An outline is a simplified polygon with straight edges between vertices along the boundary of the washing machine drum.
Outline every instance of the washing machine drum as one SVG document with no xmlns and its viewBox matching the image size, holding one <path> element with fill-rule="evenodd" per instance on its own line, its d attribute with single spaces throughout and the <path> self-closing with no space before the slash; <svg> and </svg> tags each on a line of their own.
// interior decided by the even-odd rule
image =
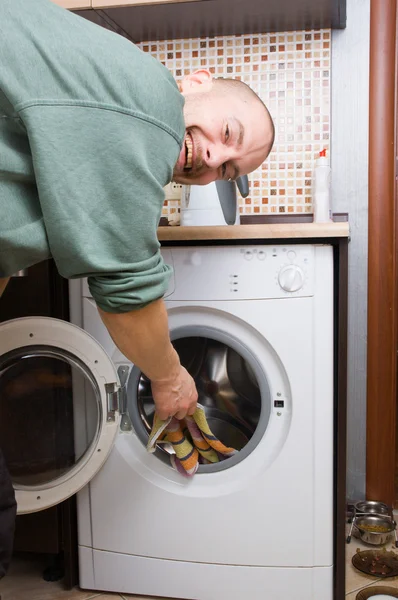
<svg viewBox="0 0 398 600">
<path fill-rule="evenodd" d="M 207 420 L 212 433 L 225 445 L 239 450 L 239 454 L 216 465 L 201 465 L 199 471 L 221 470 L 239 462 L 254 446 L 253 442 L 259 435 L 259 428 L 264 432 L 270 414 L 265 405 L 269 406 L 269 387 L 265 379 L 256 375 L 249 356 L 245 357 L 227 342 L 204 336 L 181 337 L 172 342 L 178 353 L 182 364 L 194 379 L 198 392 L 198 401 L 204 408 Z M 155 409 L 149 380 L 138 370 L 133 370 L 128 386 L 128 406 L 134 429 L 141 440 L 146 444 L 152 427 Z M 155 454 L 161 461 L 170 462 L 169 454 L 174 452 L 170 444 L 160 444 Z"/>
</svg>

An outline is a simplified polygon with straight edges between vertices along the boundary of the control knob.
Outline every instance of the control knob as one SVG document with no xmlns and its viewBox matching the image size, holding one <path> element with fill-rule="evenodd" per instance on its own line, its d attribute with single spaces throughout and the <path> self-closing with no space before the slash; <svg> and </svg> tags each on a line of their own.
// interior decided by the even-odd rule
<svg viewBox="0 0 398 600">
<path fill-rule="evenodd" d="M 304 273 L 298 266 L 294 265 L 288 265 L 281 269 L 279 273 L 278 278 L 279 284 L 282 289 L 288 292 L 295 292 L 301 289 L 304 283 Z"/>
</svg>

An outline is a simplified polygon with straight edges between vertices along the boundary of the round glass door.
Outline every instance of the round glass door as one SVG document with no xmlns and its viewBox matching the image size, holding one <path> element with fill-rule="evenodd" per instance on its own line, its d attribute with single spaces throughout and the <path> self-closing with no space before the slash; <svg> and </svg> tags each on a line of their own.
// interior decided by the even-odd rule
<svg viewBox="0 0 398 600">
<path fill-rule="evenodd" d="M 98 437 L 103 416 L 100 403 L 100 396 L 98 386 L 82 363 L 61 350 L 41 348 L 34 346 L 13 351 L 0 359 L 0 436 L 2 451 L 15 486 L 37 486 L 50 485 L 55 481 L 77 468 L 89 456 Z"/>
<path fill-rule="evenodd" d="M 57 504 L 81 489 L 98 471 L 108 456 L 118 430 L 119 414 L 115 401 L 119 384 L 115 368 L 103 349 L 92 337 L 77 327 L 66 322 L 47 318 L 28 318 L 5 322 L 0 325 L 0 445 L 14 485 L 19 513 L 33 512 Z"/>
<path fill-rule="evenodd" d="M 203 407 L 210 430 L 223 444 L 238 451 L 234 456 L 213 464 L 204 464 L 199 467 L 199 472 L 208 472 L 224 470 L 243 460 L 255 447 L 264 434 L 270 417 L 271 401 L 270 388 L 264 372 L 256 358 L 246 346 L 229 334 L 202 326 L 197 328 L 197 335 L 192 335 L 195 330 L 194 326 L 178 332 L 178 336 L 172 342 L 180 358 L 181 363 L 193 377 L 198 391 L 198 401 Z M 133 369 L 128 384 L 128 406 L 134 429 L 142 442 L 146 444 L 152 427 L 155 409 L 151 391 L 150 381 L 137 369 Z M 164 442 L 158 445 L 155 455 L 166 464 L 170 464 L 170 454 L 174 453 L 172 446 Z"/>
</svg>

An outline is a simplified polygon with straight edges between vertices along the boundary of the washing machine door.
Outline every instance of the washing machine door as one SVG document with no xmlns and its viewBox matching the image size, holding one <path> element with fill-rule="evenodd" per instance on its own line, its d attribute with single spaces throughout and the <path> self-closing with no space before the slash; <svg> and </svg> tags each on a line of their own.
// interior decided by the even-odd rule
<svg viewBox="0 0 398 600">
<path fill-rule="evenodd" d="M 46 317 L 28 317 L 5 322 L 0 325 L 0 443 L 15 489 L 19 514 L 35 512 L 57 504 L 75 493 L 91 480 L 107 459 L 118 431 L 120 416 L 118 401 L 121 388 L 115 367 L 101 346 L 87 333 L 70 323 Z"/>
</svg>

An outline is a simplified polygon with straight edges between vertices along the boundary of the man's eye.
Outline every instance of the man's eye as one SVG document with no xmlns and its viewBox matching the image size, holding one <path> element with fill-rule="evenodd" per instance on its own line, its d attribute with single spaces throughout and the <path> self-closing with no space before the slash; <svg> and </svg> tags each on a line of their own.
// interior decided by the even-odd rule
<svg viewBox="0 0 398 600">
<path fill-rule="evenodd" d="M 229 140 L 230 134 L 229 126 L 227 124 L 225 132 L 225 141 L 227 142 Z"/>
</svg>

